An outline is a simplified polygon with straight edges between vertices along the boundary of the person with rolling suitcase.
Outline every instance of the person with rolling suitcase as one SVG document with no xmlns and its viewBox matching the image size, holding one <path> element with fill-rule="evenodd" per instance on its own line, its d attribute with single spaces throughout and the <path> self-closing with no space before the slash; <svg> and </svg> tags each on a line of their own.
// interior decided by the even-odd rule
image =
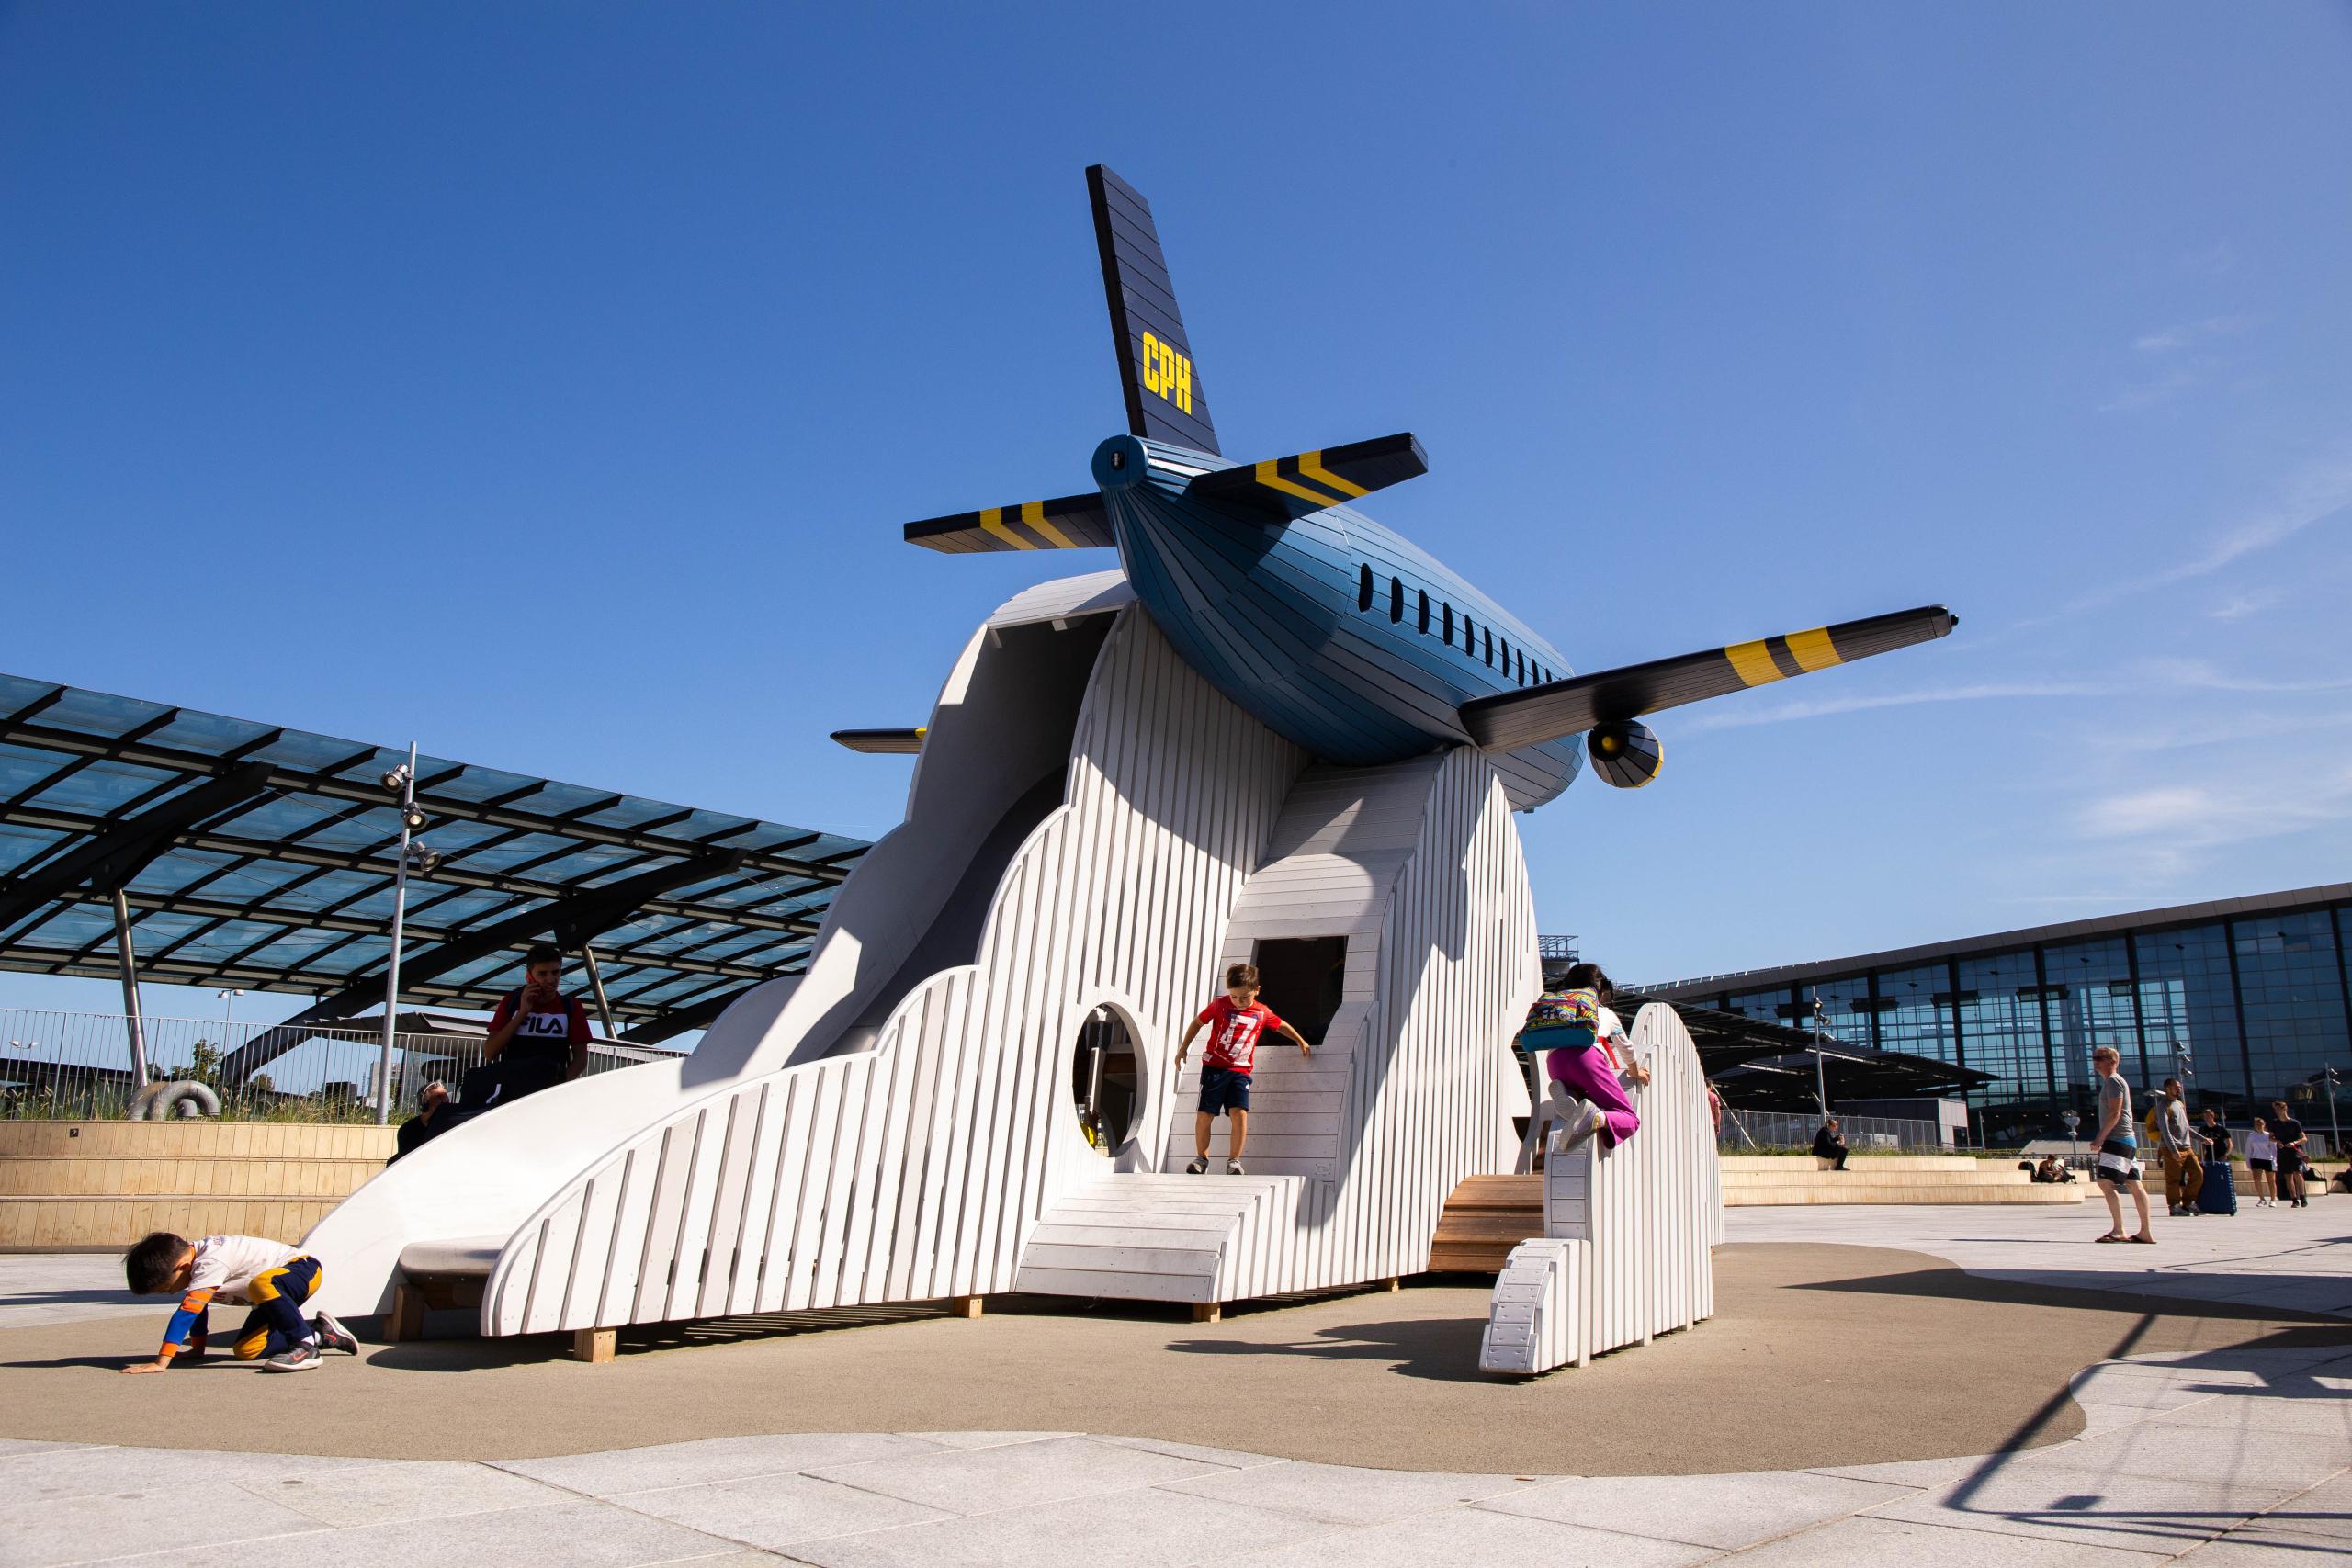
<svg viewBox="0 0 2352 1568">
<path fill-rule="evenodd" d="M 2233 1143 L 2231 1132 L 2219 1120 L 2215 1108 L 2208 1107 L 2203 1110 L 2201 1125 L 2194 1129 L 2195 1142 L 2202 1161 L 2203 1180 L 2198 1190 L 2197 1206 L 2203 1213 L 2234 1215 L 2237 1212 L 2232 1167 Z"/>
</svg>

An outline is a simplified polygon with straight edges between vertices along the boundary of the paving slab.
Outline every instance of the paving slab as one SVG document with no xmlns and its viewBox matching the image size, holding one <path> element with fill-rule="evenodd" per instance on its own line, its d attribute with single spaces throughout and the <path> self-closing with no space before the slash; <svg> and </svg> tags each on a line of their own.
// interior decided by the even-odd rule
<svg viewBox="0 0 2352 1568">
<path fill-rule="evenodd" d="M 2338 1445 L 2316 1442 L 2301 1434 L 2261 1431 L 2223 1434 L 2210 1428 L 2143 1422 L 2120 1430 L 2083 1437 L 2072 1442 L 2018 1455 L 2005 1469 L 2007 1475 L 2078 1475 L 2101 1481 L 2125 1477 L 2213 1486 L 2254 1495 L 2278 1494 L 2278 1502 L 2328 1479 L 2352 1461 L 2352 1452 Z"/>
<path fill-rule="evenodd" d="M 1577 1479 L 1521 1491 L 1476 1504 L 1478 1508 L 1649 1538 L 1731 1550 L 1745 1547 L 1913 1495 L 1913 1489 L 1884 1483 L 1801 1472 L 1761 1472 L 1714 1476 Z"/>
<path fill-rule="evenodd" d="M 134 1482 L 119 1492 L 79 1490 L 64 1495 L 0 1504 L 0 1568 L 37 1568 L 186 1548 L 216 1563 L 226 1556 L 246 1561 L 263 1537 L 324 1533 L 319 1522 L 303 1513 L 253 1498 L 225 1506 L 221 1487 L 211 1485 L 144 1486 Z"/>
<path fill-rule="evenodd" d="M 356 1527 L 520 1507 L 543 1506 L 571 1500 L 566 1491 L 483 1465 L 449 1461 L 390 1461 L 335 1471 L 326 1477 L 237 1482 L 234 1489 L 269 1504 L 289 1508 L 324 1526 Z"/>
<path fill-rule="evenodd" d="M 806 1556 L 798 1543 L 932 1521 L 958 1519 L 963 1516 L 857 1487 L 801 1474 L 776 1474 L 614 1496 L 612 1503 L 706 1533 L 768 1550 Z"/>
<path fill-rule="evenodd" d="M 818 1477 L 956 1514 L 978 1514 L 1025 1503 L 1036 1503 L 1227 1474 L 1221 1467 L 1078 1437 L 893 1458 L 826 1467 L 813 1472 Z"/>
<path fill-rule="evenodd" d="M 157 1491 L 189 1485 L 253 1486 L 266 1494 L 288 1482 L 307 1483 L 367 1468 L 383 1461 L 335 1457 L 218 1452 L 200 1450 L 62 1445 L 0 1458 L 0 1495 L 20 1500 L 50 1499 L 97 1494 Z"/>
<path fill-rule="evenodd" d="M 827 1465 L 940 1451 L 939 1444 L 901 1434 L 854 1433 L 786 1434 L 718 1438 L 558 1457 L 490 1461 L 498 1469 L 594 1497 L 813 1470 Z"/>
<path fill-rule="evenodd" d="M 2176 1561 L 2185 1568 L 2340 1568 L 2346 1551 L 2342 1542 L 2314 1537 L 2288 1535 L 2248 1529 L 2198 1548 Z"/>
<path fill-rule="evenodd" d="M 976 1517 L 802 1543 L 790 1548 L 793 1556 L 827 1568 L 927 1568 L 948 1562 L 963 1568 L 1174 1568 L 1183 1564 L 1225 1562 L 1256 1547 L 1287 1542 L 1324 1533 L 1328 1527 L 1301 1516 L 1159 1488 L 1144 1488 L 1005 1509 Z"/>
<path fill-rule="evenodd" d="M 0 1254 L 0 1328 L 143 1314 L 168 1313 L 170 1303 L 132 1295 L 127 1289 L 119 1255 L 109 1252 L 95 1254 Z"/>
<path fill-rule="evenodd" d="M 2142 1550 L 2030 1538 L 1918 1522 L 1865 1517 L 1846 1519 L 1744 1551 L 1724 1561 L 1737 1568 L 2153 1568 L 2172 1557 L 2170 1550 Z"/>
<path fill-rule="evenodd" d="M 1368 1524 L 1498 1497 L 1539 1484 L 1503 1475 L 1462 1475 L 1377 1470 L 1296 1462 L 1175 1483 L 1171 1489 L 1291 1512 L 1330 1524 Z"/>
<path fill-rule="evenodd" d="M 2297 1433 L 2307 1437 L 2335 1438 L 2341 1451 L 2352 1454 L 2352 1396 L 2321 1389 L 2307 1395 L 2271 1396 L 2259 1399 L 2206 1401 L 2150 1417 L 2157 1425 L 2194 1427 L 2224 1433 Z"/>
<path fill-rule="evenodd" d="M 2339 1474 L 2278 1506 L 2256 1521 L 2254 1528 L 2329 1539 L 2340 1542 L 2352 1543 L 2352 1474 Z"/>
<path fill-rule="evenodd" d="M 266 1538 L 245 1543 L 228 1554 L 216 1550 L 175 1550 L 141 1559 L 135 1568 L 217 1568 L 227 1556 L 240 1568 L 418 1568 L 419 1563 L 482 1562 L 503 1568 L 636 1568 L 708 1558 L 740 1550 L 740 1545 L 602 1504 L 576 1499 L 560 1505 Z"/>
<path fill-rule="evenodd" d="M 1085 1434 L 1069 1431 L 970 1430 L 914 1432 L 905 1435 L 946 1448 L 975 1449 L 1006 1446 L 1012 1444 L 1078 1437 Z"/>
<path fill-rule="evenodd" d="M 1234 1450 L 1148 1438 L 1096 1435 L 1094 1440 L 1106 1442 L 1237 1470 L 1257 1468 L 1271 1464 L 1291 1462 L 1277 1458 Z"/>
<path fill-rule="evenodd" d="M 1287 1544 L 1236 1551 L 1203 1562 L 1256 1568 L 1681 1568 L 1717 1556 L 1712 1549 L 1619 1534 L 1475 1509 L 1457 1509 L 1315 1536 Z"/>
<path fill-rule="evenodd" d="M 2037 1470 L 2009 1465 L 1955 1486 L 1942 1487 L 1870 1510 L 1872 1518 L 1937 1525 L 1993 1534 L 2172 1554 L 2225 1532 L 2293 1495 L 2292 1488 L 2202 1484 L 2169 1479 Z"/>
</svg>

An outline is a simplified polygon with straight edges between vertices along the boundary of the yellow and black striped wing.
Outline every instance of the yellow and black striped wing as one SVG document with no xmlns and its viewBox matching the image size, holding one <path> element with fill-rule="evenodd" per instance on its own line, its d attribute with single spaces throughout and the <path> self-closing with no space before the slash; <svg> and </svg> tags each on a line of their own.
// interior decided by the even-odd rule
<svg viewBox="0 0 2352 1568">
<path fill-rule="evenodd" d="M 944 553 L 1100 547 L 1115 547 L 1115 537 L 1098 492 L 955 514 L 906 525 L 906 541 Z"/>
<path fill-rule="evenodd" d="M 1427 457 L 1414 434 L 1401 434 L 1271 459 L 1200 475 L 1186 486 L 1186 496 L 1290 519 L 1345 502 L 1428 472 Z"/>
<path fill-rule="evenodd" d="M 1589 674 L 1475 701 L 1459 710 L 1465 730 L 1487 751 L 1510 751 L 1620 721 L 1765 684 L 1943 637 L 1957 624 L 1957 617 L 1942 606 L 1928 606 Z"/>
</svg>

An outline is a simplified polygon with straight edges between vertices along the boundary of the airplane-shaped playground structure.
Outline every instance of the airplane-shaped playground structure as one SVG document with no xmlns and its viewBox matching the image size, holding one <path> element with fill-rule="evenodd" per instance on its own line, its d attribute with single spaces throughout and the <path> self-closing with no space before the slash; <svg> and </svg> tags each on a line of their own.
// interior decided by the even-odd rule
<svg viewBox="0 0 2352 1568">
<path fill-rule="evenodd" d="M 1944 635 L 1954 617 L 1933 606 L 1577 677 L 1542 635 L 1352 502 L 1428 468 L 1409 434 L 1239 464 L 1222 456 L 1148 205 L 1100 166 L 1088 175 L 1130 428 L 1096 449 L 1093 491 L 913 523 L 907 538 L 939 551 L 1115 548 L 1120 568 L 1044 583 L 1012 598 L 972 635 L 923 727 L 838 732 L 844 745 L 918 755 L 904 821 L 869 852 L 835 897 L 804 972 L 747 992 L 685 1059 L 564 1084 L 457 1127 L 370 1181 L 312 1232 L 333 1311 L 384 1311 L 401 1284 L 472 1282 L 484 1334 L 504 1335 L 1013 1292 L 1217 1303 L 1388 1280 L 1425 1270 L 1442 1207 L 1463 1178 L 1510 1170 L 1528 1094 L 1509 1044 L 1540 986 L 1532 903 L 1513 815 L 1559 795 L 1588 756 L 1611 785 L 1646 784 L 1661 761 L 1648 715 Z M 1644 1132 L 1605 1160 L 1589 1145 L 1547 1171 L 1545 1240 L 1522 1247 L 1498 1282 L 1487 1362 L 1530 1372 L 1708 1316 L 1720 1203 L 1703 1079 L 1672 1010 L 1652 1005 L 1633 1030 L 1657 1078 L 1643 1093 Z M 1182 1031 L 1235 960 L 1258 963 L 1277 1011 L 1312 1020 L 1317 1052 L 1261 1054 L 1246 1176 L 1187 1176 L 1194 1076 L 1173 1063 Z"/>
</svg>

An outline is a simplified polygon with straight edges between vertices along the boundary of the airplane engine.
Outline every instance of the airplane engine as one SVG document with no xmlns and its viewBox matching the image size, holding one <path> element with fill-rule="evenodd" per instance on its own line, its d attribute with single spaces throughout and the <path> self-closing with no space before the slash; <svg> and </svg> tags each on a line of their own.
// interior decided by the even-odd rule
<svg viewBox="0 0 2352 1568">
<path fill-rule="evenodd" d="M 1639 721 L 1626 720 L 1595 726 L 1587 735 L 1587 750 L 1598 776 L 1608 784 L 1620 788 L 1640 788 L 1655 779 L 1662 764 L 1662 746 L 1654 731 Z"/>
</svg>

